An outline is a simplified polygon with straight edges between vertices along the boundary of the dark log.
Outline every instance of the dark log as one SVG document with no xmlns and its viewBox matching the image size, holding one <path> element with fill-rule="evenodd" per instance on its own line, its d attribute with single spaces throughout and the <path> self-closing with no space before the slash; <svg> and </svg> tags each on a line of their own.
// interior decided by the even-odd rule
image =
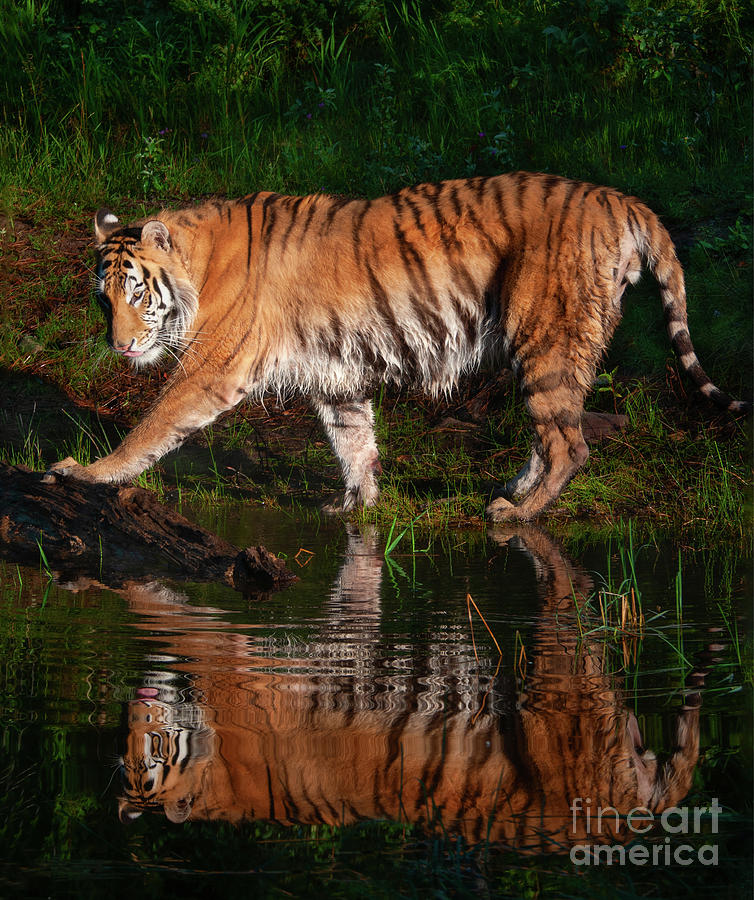
<svg viewBox="0 0 754 900">
<path fill-rule="evenodd" d="M 282 561 L 260 545 L 243 551 L 190 521 L 159 502 L 155 495 L 141 488 L 88 483 L 60 477 L 51 482 L 43 482 L 43 475 L 22 466 L 13 466 L 0 462 L 0 556 L 20 563 L 45 564 L 52 570 L 74 576 L 94 575 L 100 582 L 113 587 L 138 580 L 164 577 L 182 580 L 208 582 L 221 581 L 245 594 L 281 588 L 295 579 Z"/>
<path fill-rule="evenodd" d="M 593 411 L 584 411 L 582 415 L 582 431 L 585 439 L 590 445 L 598 442 L 609 436 L 626 428 L 628 424 L 628 417 L 621 414 L 615 414 Z"/>
</svg>

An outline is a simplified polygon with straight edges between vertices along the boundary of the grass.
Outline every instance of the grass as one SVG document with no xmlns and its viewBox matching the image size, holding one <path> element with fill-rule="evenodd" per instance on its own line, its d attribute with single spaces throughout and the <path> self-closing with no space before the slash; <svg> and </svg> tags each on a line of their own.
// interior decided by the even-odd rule
<svg viewBox="0 0 754 900">
<path fill-rule="evenodd" d="M 412 182 L 528 168 L 611 184 L 646 199 L 671 228 L 687 273 L 691 334 L 705 369 L 730 394 L 750 396 L 752 379 L 751 161 L 750 8 L 734 0 L 713 7 L 699 0 L 676 3 L 555 3 L 452 0 L 448 3 L 219 4 L 205 0 L 113 5 L 97 0 L 74 8 L 43 1 L 4 5 L 0 25 L 8 55 L 0 83 L 0 376 L 20 400 L 0 410 L 2 456 L 39 468 L 70 452 L 83 462 L 100 452 L 84 432 L 61 435 L 51 416 L 30 415 L 29 406 L 49 385 L 59 387 L 99 442 L 98 415 L 111 439 L 134 423 L 163 381 L 162 371 L 136 377 L 119 366 L 104 349 L 101 317 L 90 297 L 92 212 L 107 203 L 125 220 L 210 195 L 238 195 L 261 187 L 291 193 L 318 191 L 374 196 Z M 612 344 L 592 408 L 628 415 L 630 429 L 593 448 L 588 466 L 577 475 L 550 518 L 556 524 L 587 515 L 606 525 L 634 515 L 653 526 L 693 534 L 695 540 L 746 539 L 750 518 L 750 429 L 691 401 L 670 355 L 656 289 L 648 281 L 627 296 L 625 319 Z M 529 428 L 512 391 L 488 405 L 489 421 L 446 426 L 439 408 L 413 396 L 384 397 L 377 406 L 384 470 L 382 504 L 364 518 L 406 529 L 416 519 L 438 527 L 481 520 L 491 485 L 514 474 L 528 454 Z M 319 500 L 338 487 L 338 475 L 315 423 L 296 411 L 290 416 L 251 409 L 226 417 L 204 441 L 205 456 L 177 468 L 171 459 L 141 481 L 166 496 L 198 494 L 212 503 L 234 493 L 281 504 Z M 449 412 L 468 417 L 468 392 L 450 401 Z M 293 420 L 297 434 L 282 434 Z"/>
<path fill-rule="evenodd" d="M 620 569 L 614 574 L 612 570 L 612 545 L 608 545 L 606 572 L 598 589 L 581 602 L 574 597 L 580 639 L 587 649 L 597 641 L 602 643 L 606 661 L 617 660 L 617 670 L 629 674 L 640 672 L 640 658 L 645 640 L 653 639 L 664 643 L 670 649 L 675 666 L 682 674 L 690 671 L 691 663 L 683 653 L 683 613 L 682 564 L 680 550 L 678 557 L 678 567 L 675 577 L 675 621 L 670 621 L 665 610 L 645 610 L 637 570 L 637 558 L 641 548 L 634 546 L 635 537 L 633 523 L 629 521 L 624 539 L 617 543 L 617 559 Z"/>
<path fill-rule="evenodd" d="M 174 200 L 215 192 L 239 194 L 260 186 L 293 192 L 321 189 L 374 195 L 413 181 L 528 167 L 609 182 L 642 195 L 677 220 L 730 208 L 745 210 L 749 118 L 744 8 L 733 2 L 714 13 L 701 3 L 685 2 L 685 14 L 693 20 L 671 48 L 662 43 L 668 28 L 642 20 L 640 2 L 615 22 L 588 21 L 591 5 L 539 4 L 450 3 L 443 8 L 432 5 L 364 3 L 356 22 L 333 7 L 317 25 L 298 23 L 290 13 L 264 14 L 253 4 L 222 8 L 205 0 L 183 0 L 169 9 L 128 7 L 116 15 L 104 0 L 93 0 L 79 16 L 63 16 L 49 3 L 15 5 L 2 12 L 0 31 L 8 42 L 9 56 L 0 87 L 5 126 L 1 143 L 3 198 L 10 212 L 46 202 L 67 212 L 111 199 Z M 643 51 L 634 46 L 637 30 L 646 41 Z"/>
<path fill-rule="evenodd" d="M 230 10 L 225 22 L 209 22 L 218 7 L 206 2 L 188 3 L 193 13 L 179 18 L 176 11 L 110 18 L 106 3 L 88 3 L 91 20 L 59 20 L 45 3 L 33 23 L 18 10 L 4 13 L 3 31 L 17 31 L 4 79 L 6 181 L 12 193 L 21 187 L 8 177 L 22 172 L 37 194 L 54 194 L 54 202 L 98 203 L 106 196 L 185 197 L 217 191 L 242 193 L 257 185 L 297 192 L 321 188 L 375 194 L 407 182 L 524 165 L 613 182 L 655 201 L 662 190 L 679 216 L 695 205 L 688 186 L 701 180 L 722 197 L 719 174 L 747 170 L 736 151 L 747 140 L 745 66 L 731 64 L 727 72 L 714 71 L 715 56 L 744 61 L 748 48 L 742 38 L 713 36 L 720 23 L 699 4 L 687 4 L 706 25 L 706 35 L 689 39 L 679 62 L 678 47 L 637 59 L 629 30 L 638 20 L 625 20 L 617 47 L 609 28 L 574 22 L 570 25 L 594 32 L 593 48 L 574 55 L 567 41 L 546 32 L 571 14 L 565 3 L 548 10 L 528 3 L 501 10 L 489 2 L 469 16 L 458 2 L 446 14 L 406 2 L 392 8 L 371 4 L 379 16 L 351 27 L 337 19 L 301 35 L 295 58 L 281 36 L 281 22 L 265 21 L 251 5 Z M 742 12 L 731 5 L 729 14 L 741 21 Z M 657 78 L 670 71 L 675 81 Z"/>
</svg>

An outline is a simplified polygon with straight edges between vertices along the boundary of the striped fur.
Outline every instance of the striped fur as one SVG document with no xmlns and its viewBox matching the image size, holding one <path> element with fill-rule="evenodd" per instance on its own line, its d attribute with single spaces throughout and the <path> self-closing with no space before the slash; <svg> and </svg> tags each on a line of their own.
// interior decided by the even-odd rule
<svg viewBox="0 0 754 900">
<path fill-rule="evenodd" d="M 341 509 L 377 502 L 379 465 L 369 395 L 381 383 L 410 385 L 434 395 L 449 393 L 462 376 L 485 362 L 514 368 L 535 429 L 534 444 L 528 464 L 506 487 L 509 498 L 494 499 L 488 510 L 492 519 L 532 518 L 554 501 L 589 454 L 579 422 L 599 361 L 620 318 L 623 292 L 647 264 L 660 285 L 668 333 L 682 365 L 703 395 L 734 413 L 747 408 L 716 389 L 700 366 L 688 332 L 683 274 L 667 231 L 645 204 L 610 189 L 548 175 L 519 174 L 419 185 L 373 201 L 325 196 L 291 197 L 262 192 L 235 201 L 212 201 L 196 208 L 162 212 L 157 219 L 126 228 L 106 209 L 96 215 L 95 231 L 100 257 L 98 292 L 108 313 L 110 345 L 137 365 L 152 363 L 166 351 L 181 360 L 154 408 L 114 452 L 84 469 L 66 460 L 54 470 L 93 480 L 127 481 L 245 397 L 300 392 L 312 399 L 342 466 L 346 487 Z"/>
</svg>

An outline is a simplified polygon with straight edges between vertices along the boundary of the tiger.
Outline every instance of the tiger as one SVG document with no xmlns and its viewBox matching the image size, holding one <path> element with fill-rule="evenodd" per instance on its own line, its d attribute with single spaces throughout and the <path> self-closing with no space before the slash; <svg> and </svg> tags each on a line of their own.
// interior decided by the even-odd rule
<svg viewBox="0 0 754 900">
<path fill-rule="evenodd" d="M 633 837 L 625 815 L 639 808 L 656 815 L 680 802 L 691 787 L 699 753 L 699 719 L 706 669 L 696 668 L 676 717 L 670 753 L 661 755 L 646 746 L 621 677 L 613 671 L 600 640 L 589 637 L 589 613 L 575 608 L 593 590 L 590 576 L 566 556 L 550 536 L 531 525 L 495 526 L 490 538 L 533 565 L 540 607 L 527 648 L 528 666 L 517 680 L 464 631 L 456 649 L 446 628 L 437 644 L 431 638 L 419 649 L 386 649 L 380 622 L 381 573 L 385 556 L 367 527 L 349 533 L 348 548 L 321 622 L 307 641 L 265 645 L 218 622 L 218 609 L 201 609 L 184 596 L 155 585 L 130 588 L 125 595 L 147 641 L 158 643 L 176 670 L 171 676 L 148 674 L 133 700 L 128 701 L 118 814 L 125 825 L 147 812 L 164 814 L 171 822 L 267 820 L 281 825 L 346 824 L 377 819 L 409 822 L 463 837 L 472 844 L 487 840 L 530 852 L 556 852 L 585 842 L 628 841 Z M 590 831 L 589 810 L 613 810 Z M 185 691 L 174 688 L 180 677 L 190 686 Z M 452 602 L 446 614 L 463 615 Z"/>
<path fill-rule="evenodd" d="M 581 427 L 582 412 L 601 358 L 621 316 L 623 293 L 647 265 L 660 285 L 667 334 L 683 368 L 704 397 L 733 413 L 748 412 L 750 403 L 731 399 L 715 386 L 699 364 L 688 330 L 684 276 L 669 233 L 645 203 L 612 189 L 551 174 L 517 173 L 412 186 L 375 199 L 357 199 L 321 194 L 297 197 L 262 191 L 234 200 L 212 200 L 196 207 L 161 211 L 158 216 L 128 227 L 106 208 L 95 213 L 94 230 L 98 260 L 95 293 L 106 314 L 108 346 L 138 369 L 170 356 L 178 362 L 155 403 L 113 452 L 83 467 L 70 457 L 51 466 L 47 479 L 68 475 L 85 481 L 122 483 L 132 479 L 245 398 L 299 393 L 316 409 L 342 472 L 345 493 L 329 508 L 344 512 L 377 504 L 381 471 L 371 396 L 380 385 L 404 385 L 436 397 L 450 394 L 462 376 L 485 365 L 511 368 L 534 427 L 532 450 L 523 468 L 494 494 L 486 510 L 491 521 L 531 520 L 553 504 L 590 455 Z"/>
</svg>

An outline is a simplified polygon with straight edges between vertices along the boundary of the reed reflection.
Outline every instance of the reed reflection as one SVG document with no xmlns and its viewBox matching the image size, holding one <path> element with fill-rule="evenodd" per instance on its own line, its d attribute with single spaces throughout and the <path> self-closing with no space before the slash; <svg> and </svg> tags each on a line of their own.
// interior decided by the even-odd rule
<svg viewBox="0 0 754 900">
<path fill-rule="evenodd" d="M 604 817 L 600 835 L 573 806 L 574 799 L 624 814 L 640 806 L 656 813 L 681 801 L 688 791 L 698 754 L 701 668 L 676 716 L 674 746 L 663 762 L 643 746 L 636 718 L 624 701 L 620 677 L 607 673 L 600 646 L 580 638 L 575 602 L 592 590 L 588 576 L 566 558 L 551 537 L 534 527 L 496 529 L 491 538 L 526 555 L 535 568 L 540 612 L 533 644 L 526 649 L 531 663 L 523 681 L 496 672 L 493 658 L 477 658 L 468 626 L 431 638 L 419 653 L 408 645 L 389 647 L 381 633 L 380 587 L 384 560 L 373 530 L 350 531 L 347 551 L 316 636 L 306 643 L 286 647 L 229 630 L 221 610 L 190 608 L 184 597 L 157 586 L 135 587 L 127 594 L 132 610 L 140 614 L 146 638 L 160 641 L 162 662 L 174 654 L 173 672 L 152 673 L 128 707 L 128 731 L 123 762 L 124 789 L 119 808 L 124 822 L 148 809 L 163 811 L 170 820 L 207 819 L 342 824 L 378 817 L 436 825 L 473 841 L 487 839 L 534 851 L 558 850 L 576 843 L 622 840 L 631 836 L 615 815 Z"/>
</svg>

